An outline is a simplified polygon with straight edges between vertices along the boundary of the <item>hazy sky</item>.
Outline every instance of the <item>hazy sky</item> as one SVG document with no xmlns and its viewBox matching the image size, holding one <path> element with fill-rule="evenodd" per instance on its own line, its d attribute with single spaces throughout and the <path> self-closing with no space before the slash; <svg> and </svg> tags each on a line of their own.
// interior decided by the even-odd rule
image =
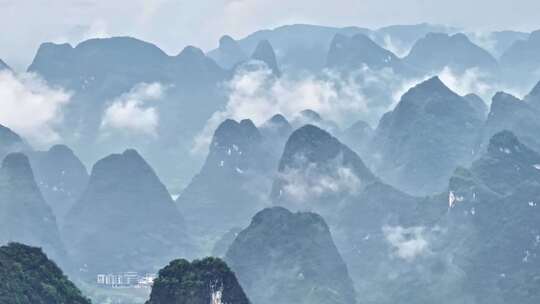
<svg viewBox="0 0 540 304">
<path fill-rule="evenodd" d="M 475 30 L 515 29 L 529 31 L 540 27 L 539 15 L 540 0 L 342 0 L 0 0 L 0 29 L 0 58 L 17 69 L 25 69 L 32 59 L 40 43 L 46 41 L 76 43 L 87 38 L 96 37 L 128 35 L 155 43 L 170 54 L 177 54 L 185 45 L 192 44 L 207 50 L 215 47 L 220 36 L 225 33 L 239 38 L 259 29 L 294 23 L 309 23 L 325 25 L 346 26 L 354 25 L 374 28 L 391 24 L 406 24 L 426 22 L 453 25 Z"/>
</svg>

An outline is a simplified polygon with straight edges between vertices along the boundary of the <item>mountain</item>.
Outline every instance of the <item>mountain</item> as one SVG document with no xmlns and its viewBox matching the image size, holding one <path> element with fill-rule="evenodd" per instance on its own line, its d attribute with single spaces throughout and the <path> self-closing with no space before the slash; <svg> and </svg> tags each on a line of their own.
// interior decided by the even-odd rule
<svg viewBox="0 0 540 304">
<path fill-rule="evenodd" d="M 481 97 L 476 94 L 472 93 L 469 94 L 465 95 L 464 94 L 463 98 L 468 101 L 471 107 L 477 112 L 480 117 L 486 117 L 488 113 L 488 107 Z"/>
<path fill-rule="evenodd" d="M 150 298 L 146 303 L 151 304 L 217 304 L 224 303 L 249 304 L 250 302 L 239 284 L 235 275 L 229 268 L 226 263 L 219 259 L 215 258 L 206 258 L 204 259 L 191 262 L 181 259 L 172 261 L 165 267 L 159 271 L 159 276 L 154 282 Z"/>
<path fill-rule="evenodd" d="M 50 208 L 45 201 L 34 179 L 34 176 L 28 158 L 24 154 L 18 153 L 12 153 L 4 158 L 0 171 L 0 243 L 4 244 L 8 242 L 20 242 L 35 246 L 42 247 L 47 254 L 52 257 L 58 262 L 64 263 L 66 259 L 64 248 L 60 239 L 59 233 L 55 217 Z"/>
<path fill-rule="evenodd" d="M 10 129 L 4 126 L 0 125 L 0 160 L 3 160 L 6 155 L 13 152 L 19 152 L 30 151 L 31 149 L 21 137 L 16 133 Z"/>
<path fill-rule="evenodd" d="M 540 65 L 540 57 L 539 53 L 540 47 L 540 30 L 531 33 L 527 39 L 519 40 L 515 41 L 502 55 L 500 58 L 500 65 L 506 81 L 514 85 L 518 85 L 521 87 L 531 87 L 540 77 L 539 71 Z"/>
<path fill-rule="evenodd" d="M 475 110 L 468 100 L 454 93 L 443 84 L 438 77 L 434 77 L 417 85 L 404 94 L 394 110 L 383 116 L 375 132 L 373 145 L 377 163 L 375 172 L 391 184 L 411 194 L 430 194 L 442 191 L 455 168 L 460 165 L 467 165 L 474 155 L 474 148 L 482 126 L 483 116 Z"/>
<path fill-rule="evenodd" d="M 289 74 L 297 74 L 319 72 L 325 67 L 325 61 L 333 38 L 338 34 L 351 37 L 357 34 L 363 34 L 369 37 L 378 44 L 400 56 L 406 54 L 413 44 L 420 38 L 431 32 L 440 32 L 447 33 L 458 31 L 450 27 L 428 24 L 406 25 L 398 25 L 381 28 L 377 30 L 355 27 L 333 27 L 304 24 L 293 24 L 270 29 L 260 30 L 236 41 L 245 54 L 252 54 L 260 40 L 268 40 L 278 54 L 277 61 L 282 70 Z M 208 52 L 208 56 L 219 62 L 225 52 L 220 47 Z"/>
<path fill-rule="evenodd" d="M 522 183 L 526 181 L 540 184 L 540 155 L 519 141 L 517 137 L 511 132 L 505 130 L 494 135 L 491 139 L 486 154 L 479 160 L 473 163 L 471 170 L 487 186 L 493 191 L 502 195 L 509 195 Z"/>
<path fill-rule="evenodd" d="M 280 69 L 279 69 L 274 50 L 272 46 L 268 40 L 261 40 L 257 45 L 250 59 L 261 61 L 265 63 L 271 70 L 274 75 L 279 76 L 281 75 Z"/>
<path fill-rule="evenodd" d="M 393 25 L 380 28 L 375 32 L 375 42 L 394 52 L 399 52 L 398 56 L 402 57 L 407 53 L 418 40 L 424 37 L 429 33 L 447 33 L 449 34 L 458 30 L 448 26 L 435 24 L 421 23 L 422 24 L 400 25 Z"/>
<path fill-rule="evenodd" d="M 59 303 L 82 304 L 91 304 L 90 300 L 84 297 L 74 284 L 65 276 L 55 263 L 48 258 L 40 248 L 32 247 L 26 245 L 15 243 L 11 243 L 0 248 L 0 302 L 8 304 L 42 304 Z"/>
<path fill-rule="evenodd" d="M 293 132 L 287 141 L 279 164 L 277 177 L 272 188 L 272 198 L 275 204 L 295 210 L 313 210 L 325 217 L 336 214 L 336 210 L 340 207 L 342 198 L 360 191 L 365 185 L 378 180 L 354 152 L 341 143 L 327 132 L 312 125 L 306 125 Z"/>
<path fill-rule="evenodd" d="M 11 69 L 5 62 L 0 59 L 0 71 L 5 70 L 11 70 Z"/>
<path fill-rule="evenodd" d="M 461 244 L 462 248 L 457 248 L 466 258 L 456 259 L 467 274 L 466 286 L 471 286 L 464 291 L 475 295 L 478 303 L 506 303 L 511 299 L 524 303 L 536 303 L 540 298 L 540 294 L 532 287 L 532 280 L 538 276 L 539 255 L 538 240 L 540 233 L 536 224 L 540 218 L 536 209 L 539 195 L 540 169 L 540 155 L 526 146 L 510 131 L 502 131 L 492 137 L 486 152 L 467 170 L 451 180 L 449 191 L 450 214 L 459 225 L 464 226 L 467 233 L 462 236 Z"/>
<path fill-rule="evenodd" d="M 441 33 L 429 33 L 423 38 L 417 41 L 409 53 L 404 59 L 405 63 L 427 72 L 438 72 L 447 67 L 453 71 L 461 73 L 469 69 L 477 68 L 485 72 L 496 72 L 497 66 L 497 61 L 487 51 L 472 43 L 465 35 L 460 33 L 452 35 Z"/>
<path fill-rule="evenodd" d="M 369 157 L 369 144 L 371 143 L 374 133 L 374 129 L 366 122 L 360 119 L 351 126 L 343 131 L 341 133 L 338 137 L 343 141 L 343 143 L 350 147 L 363 159 L 366 157 Z"/>
<path fill-rule="evenodd" d="M 36 181 L 45 199 L 51 207 L 59 224 L 62 225 L 66 214 L 82 194 L 87 185 L 89 177 L 86 168 L 70 148 L 64 145 L 55 145 L 47 151 L 38 151 L 30 154 L 30 158 Z"/>
<path fill-rule="evenodd" d="M 184 221 L 174 204 L 166 189 L 153 170 L 135 150 L 127 150 L 121 154 L 112 154 L 99 161 L 93 166 L 87 188 L 66 216 L 63 232 L 71 256 L 79 267 L 90 277 L 98 273 L 132 271 L 153 272 L 173 258 L 190 254 L 193 248 L 187 236 Z"/>
<path fill-rule="evenodd" d="M 265 137 L 280 138 L 287 138 L 293 130 L 291 125 L 287 119 L 282 114 L 276 114 L 273 116 L 259 127 L 259 129 L 264 139 Z"/>
<path fill-rule="evenodd" d="M 483 138 L 484 146 L 486 148 L 492 136 L 501 131 L 506 130 L 512 131 L 523 142 L 527 145 L 536 150 L 540 150 L 540 142 L 537 138 L 536 134 L 540 131 L 540 124 L 536 118 L 539 114 L 539 110 L 535 107 L 533 99 L 534 93 L 534 89 L 528 96 L 527 101 L 523 101 L 512 95 L 503 92 L 499 92 L 493 97 L 490 109 L 484 128 L 484 133 Z"/>
<path fill-rule="evenodd" d="M 218 49 L 213 53 L 215 54 L 213 58 L 220 66 L 226 69 L 231 69 L 236 65 L 246 60 L 248 56 L 246 54 L 242 49 L 237 41 L 235 41 L 231 36 L 225 35 L 220 38 L 219 43 Z"/>
<path fill-rule="evenodd" d="M 357 293 L 367 302 L 380 303 L 391 303 L 399 298 L 388 297 L 382 290 L 391 290 L 395 292 L 404 289 L 406 277 L 418 275 L 407 256 L 403 258 L 395 254 L 395 248 L 388 240 L 388 234 L 384 228 L 401 233 L 401 226 L 407 235 L 414 232 L 416 228 L 407 228 L 416 225 L 423 225 L 437 219 L 445 212 L 445 205 L 423 205 L 424 199 L 408 195 L 384 183 L 369 170 L 357 154 L 327 132 L 313 126 L 307 125 L 293 132 L 286 144 L 274 185 L 272 196 L 274 204 L 301 211 L 312 210 L 322 215 L 331 227 L 336 245 L 346 263 Z M 428 291 L 430 278 L 426 278 L 422 283 Z M 392 273 L 392 280 L 389 281 L 388 273 Z M 435 293 L 435 288 L 429 287 Z M 392 287 L 387 286 L 391 281 Z"/>
<path fill-rule="evenodd" d="M 341 28 L 302 24 L 292 24 L 278 27 L 274 29 L 257 31 L 244 38 L 237 40 L 244 53 L 249 54 L 253 53 L 260 41 L 268 40 L 278 54 L 277 58 L 278 64 L 282 69 L 288 73 L 317 72 L 324 68 L 325 60 L 332 38 L 338 33 L 349 35 L 353 35 L 357 33 L 370 33 L 370 30 L 356 27 Z M 209 52 L 207 56 L 216 59 L 222 56 L 220 48 Z"/>
<path fill-rule="evenodd" d="M 523 40 L 528 40 L 530 33 L 508 30 L 504 30 L 502 31 L 497 31 L 488 33 L 468 34 L 471 39 L 480 46 L 491 52 L 495 57 L 499 59 L 512 45 L 518 41 Z"/>
<path fill-rule="evenodd" d="M 147 155 L 167 184 L 175 187 L 186 184 L 199 167 L 203 159 L 193 157 L 195 161 L 171 163 L 163 159 L 190 155 L 194 136 L 202 130 L 210 116 L 225 104 L 226 100 L 221 85 L 230 75 L 199 49 L 191 46 L 186 47 L 177 55 L 169 56 L 155 45 L 129 37 L 115 37 L 111 38 L 86 40 L 77 45 L 45 43 L 41 45 L 28 71 L 40 74 L 51 86 L 60 86 L 72 93 L 69 106 L 64 109 L 64 119 L 59 131 L 65 143 L 80 153 L 81 159 L 86 163 L 92 163 L 112 150 L 122 150 L 132 146 Z M 114 105 L 128 114 L 132 112 L 126 103 L 130 101 L 136 104 L 135 110 L 155 112 L 156 124 L 145 127 L 137 127 L 145 116 L 131 114 L 122 125 L 106 124 L 106 111 Z M 94 149 L 86 149 L 90 145 Z"/>
<path fill-rule="evenodd" d="M 265 140 L 272 140 L 268 137 L 264 140 L 260 132 L 251 120 L 243 120 L 239 122 L 228 119 L 219 125 L 214 134 L 206 161 L 200 171 L 179 196 L 176 203 L 186 218 L 189 227 L 196 230 L 191 233 L 206 240 L 213 241 L 234 227 L 247 225 L 252 216 L 268 204 L 264 198 L 271 189 L 271 177 L 275 169 L 278 158 L 271 149 L 264 149 L 268 146 L 280 146 L 276 144 L 271 145 Z"/>
<path fill-rule="evenodd" d="M 524 98 L 525 101 L 529 104 L 536 109 L 540 110 L 540 82 L 538 82 L 533 88 Z"/>
<path fill-rule="evenodd" d="M 323 219 L 319 215 L 312 213 L 293 213 L 283 208 L 276 207 L 261 211 L 254 216 L 250 225 L 240 233 L 229 249 L 226 255 L 226 261 L 237 275 L 239 280 L 249 297 L 262 304 L 272 303 L 355 303 L 355 295 L 351 280 L 347 272 L 347 268 L 334 244 L 328 227 Z"/>
<path fill-rule="evenodd" d="M 404 65 L 398 57 L 391 52 L 381 47 L 374 42 L 367 36 L 363 34 L 357 34 L 351 37 L 339 34 L 334 37 L 331 43 L 326 62 L 326 67 L 342 70 L 355 70 L 360 69 L 365 66 L 377 70 L 385 68 L 390 68 L 399 73 L 406 73 L 411 71 Z"/>
</svg>

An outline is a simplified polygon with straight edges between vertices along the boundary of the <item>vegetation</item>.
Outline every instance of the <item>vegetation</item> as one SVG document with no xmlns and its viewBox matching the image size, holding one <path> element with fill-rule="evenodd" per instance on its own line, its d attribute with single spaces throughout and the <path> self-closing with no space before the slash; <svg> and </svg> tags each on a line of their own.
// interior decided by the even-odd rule
<svg viewBox="0 0 540 304">
<path fill-rule="evenodd" d="M 9 245 L 0 247 L 0 303 L 9 304 L 91 304 L 90 300 L 84 297 L 74 284 L 68 279 L 56 265 L 56 264 L 47 258 L 40 248 L 32 247 L 16 243 L 10 243 Z"/>
<path fill-rule="evenodd" d="M 174 260 L 167 266 L 160 271 L 157 279 L 155 280 L 150 298 L 147 304 L 219 304 L 223 303 L 246 304 L 250 303 L 247 297 L 238 282 L 234 274 L 229 268 L 226 263 L 219 259 L 210 257 L 202 260 L 196 260 L 191 263 L 183 259 Z"/>
</svg>

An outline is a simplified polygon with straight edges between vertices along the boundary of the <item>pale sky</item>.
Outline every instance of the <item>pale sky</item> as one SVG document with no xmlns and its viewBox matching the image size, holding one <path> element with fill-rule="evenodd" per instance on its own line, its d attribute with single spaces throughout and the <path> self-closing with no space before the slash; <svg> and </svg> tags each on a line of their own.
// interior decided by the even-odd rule
<svg viewBox="0 0 540 304">
<path fill-rule="evenodd" d="M 0 29 L 0 57 L 17 70 L 24 70 L 31 61 L 40 43 L 48 41 L 77 43 L 87 38 L 130 35 L 154 43 L 170 54 L 177 54 L 185 45 L 195 45 L 207 50 L 215 47 L 220 36 L 228 33 L 235 38 L 240 38 L 254 31 L 286 24 L 305 23 L 334 26 L 357 26 L 375 28 L 392 24 L 410 24 L 426 22 L 456 26 L 474 30 L 491 30 L 510 29 L 528 31 L 540 28 L 540 1 L 535 0 L 337 0 L 0 0 Z"/>
</svg>

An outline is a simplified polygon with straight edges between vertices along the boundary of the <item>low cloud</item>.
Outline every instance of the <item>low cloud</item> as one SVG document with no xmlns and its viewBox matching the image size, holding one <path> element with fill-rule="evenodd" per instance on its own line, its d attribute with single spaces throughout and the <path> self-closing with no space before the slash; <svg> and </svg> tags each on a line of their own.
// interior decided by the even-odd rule
<svg viewBox="0 0 540 304">
<path fill-rule="evenodd" d="M 118 131 L 131 134 L 140 134 L 144 135 L 157 136 L 157 129 L 159 121 L 159 113 L 157 107 L 148 103 L 163 98 L 165 91 L 165 87 L 159 83 L 142 83 L 133 87 L 129 92 L 124 94 L 113 100 L 109 106 L 104 112 L 101 127 L 102 131 L 106 133 L 113 131 Z"/>
<path fill-rule="evenodd" d="M 471 68 L 466 70 L 460 74 L 453 71 L 449 67 L 445 67 L 439 74 L 440 79 L 452 90 L 460 95 L 465 95 L 470 93 L 474 93 L 485 99 L 489 99 L 493 95 L 496 86 L 487 73 L 482 72 L 479 68 Z"/>
<path fill-rule="evenodd" d="M 342 165 L 342 157 L 340 156 L 324 164 L 310 163 L 301 155 L 296 155 L 295 167 L 287 167 L 283 172 L 279 173 L 278 179 L 280 183 L 279 195 L 280 199 L 284 200 L 293 205 L 297 205 L 297 210 L 303 210 L 310 209 L 309 207 L 313 202 L 322 198 L 334 195 L 344 195 L 355 194 L 361 189 L 362 183 L 359 177 L 355 174 L 351 168 Z M 331 203 L 336 204 L 336 202 Z"/>
<path fill-rule="evenodd" d="M 410 262 L 419 257 L 429 252 L 429 245 L 425 235 L 426 227 L 415 227 L 405 228 L 401 226 L 384 226 L 382 229 L 386 241 L 392 246 L 394 255 L 400 258 Z"/>
<path fill-rule="evenodd" d="M 510 93 L 519 94 L 523 92 L 500 82 L 478 68 L 471 68 L 466 70 L 461 73 L 453 70 L 449 67 L 445 67 L 440 71 L 433 74 L 427 74 L 421 77 L 416 78 L 404 79 L 401 87 L 393 92 L 393 98 L 395 103 L 391 105 L 388 109 L 389 110 L 393 109 L 400 99 L 402 95 L 406 93 L 409 89 L 426 80 L 434 76 L 438 76 L 441 80 L 449 89 L 458 94 L 463 96 L 472 93 L 476 94 L 482 98 L 488 105 L 492 97 L 497 91 L 503 90 Z"/>
<path fill-rule="evenodd" d="M 192 149 L 193 153 L 205 154 L 215 129 L 224 120 L 228 118 L 238 120 L 249 118 L 258 126 L 276 113 L 280 113 L 290 119 L 294 119 L 301 110 L 310 109 L 319 113 L 324 120 L 335 123 L 340 128 L 345 128 L 362 119 L 375 127 L 382 115 L 386 112 L 394 109 L 403 94 L 416 85 L 436 75 L 452 90 L 462 96 L 473 92 L 483 98 L 488 104 L 495 92 L 499 90 L 504 90 L 512 93 L 516 92 L 477 68 L 468 69 L 463 72 L 458 72 L 446 67 L 436 73 L 431 73 L 417 77 L 409 78 L 399 75 L 389 68 L 374 70 L 364 66 L 353 72 L 345 74 L 330 70 L 325 70 L 317 75 L 310 75 L 298 78 L 291 77 L 286 74 L 278 78 L 261 62 L 252 62 L 238 70 L 232 79 L 224 84 L 228 97 L 228 101 L 224 109 L 214 113 L 200 133 L 196 136 Z"/>
<path fill-rule="evenodd" d="M 228 102 L 224 109 L 215 113 L 195 140 L 192 152 L 204 152 L 210 142 L 214 129 L 226 118 L 238 119 L 251 118 L 257 126 L 270 118 L 273 114 L 280 113 L 290 119 L 295 117 L 301 110 L 310 109 L 316 111 L 326 120 L 334 122 L 340 127 L 344 128 L 362 118 L 374 124 L 392 102 L 392 97 L 388 88 L 397 88 L 401 87 L 403 80 L 395 75 L 391 69 L 386 69 L 375 71 L 363 66 L 357 71 L 346 76 L 331 70 L 326 70 L 318 76 L 311 75 L 300 78 L 294 78 L 284 75 L 277 79 L 263 63 L 251 63 L 245 68 L 240 68 L 231 80 L 225 84 L 228 94 Z"/>
<path fill-rule="evenodd" d="M 23 137 L 31 144 L 37 147 L 42 147 L 57 141 L 61 138 L 57 132 L 57 128 L 61 123 L 63 119 L 62 108 L 70 102 L 71 93 L 61 88 L 55 88 L 48 86 L 38 75 L 31 73 L 16 74 L 10 71 L 0 71 L 0 124 L 4 125 L 12 129 Z"/>
<path fill-rule="evenodd" d="M 400 41 L 392 39 L 393 38 L 389 35 L 384 35 L 382 43 L 382 47 L 390 51 L 400 58 L 405 57 L 410 51 L 411 47 L 403 45 Z"/>
</svg>

